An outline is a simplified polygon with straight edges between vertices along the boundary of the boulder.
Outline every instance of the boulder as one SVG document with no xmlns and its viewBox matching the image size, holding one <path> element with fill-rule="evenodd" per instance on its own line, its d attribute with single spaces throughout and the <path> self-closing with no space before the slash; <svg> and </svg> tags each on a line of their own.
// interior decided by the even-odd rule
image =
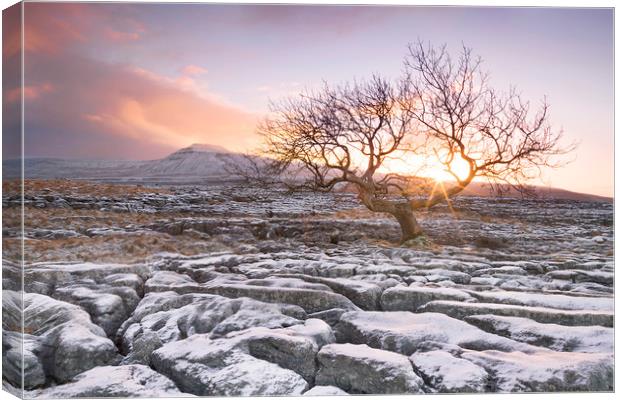
<svg viewBox="0 0 620 400">
<path fill-rule="evenodd" d="M 35 263 L 30 265 L 25 271 L 24 279 L 26 291 L 49 295 L 53 292 L 55 288 L 71 285 L 79 282 L 85 280 L 97 283 L 104 283 L 111 276 L 118 274 L 130 274 L 137 275 L 141 280 L 145 280 L 151 273 L 150 267 L 142 264 L 99 264 L 87 262 L 89 263 L 60 264 L 62 263 Z"/>
<path fill-rule="evenodd" d="M 302 394 L 305 396 L 332 396 L 349 395 L 349 394 L 337 387 L 333 386 L 316 386 Z"/>
<path fill-rule="evenodd" d="M 82 372 L 98 366 L 115 364 L 120 361 L 116 346 L 103 335 L 96 335 L 86 326 L 74 323 L 65 323 L 48 332 L 43 339 L 43 348 L 41 352 L 46 374 L 61 382 L 65 382 Z"/>
<path fill-rule="evenodd" d="M 127 365 L 123 366 L 104 366 L 93 368 L 74 377 L 70 382 L 30 393 L 33 398 L 72 398 L 85 397 L 89 398 L 110 397 L 182 397 L 187 395 L 179 391 L 175 384 L 169 379 L 145 366 L 139 365 Z"/>
<path fill-rule="evenodd" d="M 552 279 L 558 279 L 571 281 L 575 283 L 588 282 L 596 283 L 609 286 L 613 285 L 614 274 L 612 272 L 596 271 L 588 271 L 574 269 L 570 270 L 559 270 L 548 272 L 545 276 Z"/>
<path fill-rule="evenodd" d="M 359 344 L 367 344 L 371 347 L 397 352 L 408 356 L 421 349 L 426 347 L 428 342 L 435 342 L 449 344 L 471 349 L 495 349 L 510 351 L 518 349 L 526 352 L 536 350 L 532 346 L 485 332 L 462 321 L 437 313 L 383 312 L 374 312 L 354 311 L 343 314 L 335 329 L 338 342 L 345 342 Z"/>
<path fill-rule="evenodd" d="M 292 275 L 304 281 L 326 286 L 329 290 L 340 294 L 346 297 L 350 300 L 357 306 L 365 310 L 375 310 L 379 309 L 379 300 L 383 291 L 379 285 L 369 282 L 343 278 L 329 278 L 317 277 L 306 275 Z M 283 277 L 288 275 L 279 275 Z"/>
<path fill-rule="evenodd" d="M 211 284 L 208 281 L 205 292 L 232 298 L 247 297 L 264 302 L 271 303 L 279 303 L 296 305 L 304 309 L 306 312 L 311 313 L 322 311 L 334 308 L 341 308 L 349 310 L 354 310 L 359 309 L 350 300 L 340 294 L 318 290 L 294 288 L 272 287 L 267 287 L 239 284 Z"/>
<path fill-rule="evenodd" d="M 613 312 L 605 311 L 575 310 L 564 310 L 542 307 L 530 307 L 490 303 L 466 303 L 451 301 L 431 301 L 418 310 L 424 312 L 436 312 L 443 313 L 457 319 L 463 319 L 467 316 L 481 314 L 492 314 L 502 316 L 520 317 L 527 318 L 542 323 L 553 323 L 572 326 L 581 325 L 581 326 L 598 325 L 609 327 L 613 327 Z"/>
<path fill-rule="evenodd" d="M 296 305 L 303 308 L 306 312 L 310 313 L 327 310 L 333 308 L 341 308 L 349 310 L 359 309 L 350 300 L 340 294 L 334 293 L 324 285 L 310 284 L 298 279 L 293 280 L 284 278 L 272 279 L 232 280 L 224 277 L 213 279 L 204 283 L 198 283 L 188 276 L 170 271 L 162 271 L 157 273 L 145 283 L 145 292 L 166 291 L 174 291 L 180 294 L 199 293 L 213 294 L 231 298 L 248 297 L 265 303 L 278 303 Z M 327 290 L 319 290 L 320 287 Z"/>
<path fill-rule="evenodd" d="M 251 328 L 244 332 L 213 340 L 204 334 L 197 334 L 183 340 L 166 344 L 154 352 L 151 358 L 151 363 L 156 370 L 171 378 L 181 390 L 201 396 L 299 395 L 308 388 L 308 382 L 298 373 L 283 366 L 294 368 L 303 373 L 308 373 L 314 366 L 314 359 L 318 346 L 309 339 L 301 337 L 294 337 L 263 328 Z"/>
<path fill-rule="evenodd" d="M 481 367 L 469 361 L 459 358 L 448 352 L 440 350 L 426 352 L 413 354 L 410 359 L 413 364 L 415 369 L 424 379 L 427 383 L 439 392 L 445 393 L 483 392 L 486 388 L 490 377 L 488 373 Z"/>
<path fill-rule="evenodd" d="M 135 360 L 148 365 L 148 353 L 166 343 L 183 339 L 195 334 L 208 334 L 212 338 L 221 337 L 230 332 L 243 330 L 252 327 L 280 328 L 303 323 L 300 319 L 306 318 L 303 310 L 296 306 L 265 303 L 246 298 L 232 299 L 215 295 L 201 294 L 192 294 L 180 295 L 173 292 L 148 293 L 130 320 L 132 322 L 124 327 L 122 344 L 124 351 L 128 353 L 129 360 Z"/>
<path fill-rule="evenodd" d="M 502 392 L 555 392 L 578 391 L 590 392 L 597 391 L 613 391 L 614 360 L 611 354 L 570 353 L 564 352 L 545 351 L 529 354 L 518 352 L 503 352 L 490 350 L 480 352 L 466 351 L 462 354 L 462 358 L 470 361 L 480 366 L 490 373 L 493 377 L 491 390 Z"/>
<path fill-rule="evenodd" d="M 180 294 L 193 293 L 198 293 L 202 292 L 200 284 L 187 275 L 178 273 L 173 271 L 159 271 L 154 273 L 152 277 L 145 282 L 144 289 L 145 293 L 169 291 L 174 291 Z"/>
<path fill-rule="evenodd" d="M 613 311 L 614 307 L 614 301 L 613 297 L 593 297 L 573 296 L 557 294 L 551 294 L 511 291 L 484 291 L 480 292 L 468 291 L 468 293 L 479 301 L 485 303 L 495 303 L 535 307 L 540 307 L 555 308 L 565 310 L 585 310 L 608 311 Z M 459 300 L 457 299 L 436 299 L 439 300 Z"/>
<path fill-rule="evenodd" d="M 14 386 L 21 387 L 23 377 L 23 385 L 25 389 L 32 389 L 43 385 L 46 381 L 43 365 L 37 353 L 41 348 L 41 344 L 38 337 L 22 333 L 3 330 L 2 335 L 3 348 L 2 357 L 2 369 L 3 377 Z"/>
<path fill-rule="evenodd" d="M 448 288 L 413 286 L 406 287 L 402 286 L 397 286 L 384 291 L 381 297 L 381 308 L 385 311 L 410 311 L 414 312 L 423 305 L 431 301 L 438 300 L 450 300 L 467 302 L 468 301 L 475 301 L 475 298 L 463 290 Z"/>
<path fill-rule="evenodd" d="M 93 322 L 102 328 L 108 337 L 114 337 L 118 329 L 136 307 L 140 300 L 136 291 L 132 287 L 116 286 L 111 286 L 103 284 L 75 284 L 56 289 L 53 293 L 51 297 L 70 303 L 78 305 L 89 313 Z"/>
<path fill-rule="evenodd" d="M 60 382 L 67 381 L 77 374 L 97 366 L 118 363 L 119 357 L 116 346 L 106 336 L 104 331 L 99 327 L 91 322 L 89 315 L 80 307 L 39 294 L 24 293 L 24 331 L 32 335 L 30 343 L 29 353 L 30 363 L 35 364 L 30 355 L 36 356 L 43 367 L 46 376 L 51 377 Z M 2 306 L 9 306 L 8 303 Z"/>
<path fill-rule="evenodd" d="M 470 275 L 464 272 L 442 269 L 438 268 L 434 269 L 419 270 L 412 274 L 415 275 L 422 276 L 426 278 L 428 282 L 438 282 L 448 280 L 458 284 L 469 284 L 471 279 Z"/>
<path fill-rule="evenodd" d="M 488 332 L 504 336 L 514 340 L 548 348 L 557 351 L 570 351 L 592 353 L 612 353 L 614 349 L 614 329 L 597 326 L 566 326 L 555 324 L 542 324 L 526 318 L 497 316 L 488 314 L 486 315 L 473 315 L 465 318 L 465 321 Z"/>
<path fill-rule="evenodd" d="M 332 344 L 323 347 L 317 356 L 319 367 L 316 378 L 316 384 L 336 386 L 349 393 L 374 394 L 401 394 L 422 393 L 424 384 L 421 378 L 414 373 L 411 363 L 405 356 L 395 353 L 371 348 L 366 345 L 342 344 Z"/>
</svg>

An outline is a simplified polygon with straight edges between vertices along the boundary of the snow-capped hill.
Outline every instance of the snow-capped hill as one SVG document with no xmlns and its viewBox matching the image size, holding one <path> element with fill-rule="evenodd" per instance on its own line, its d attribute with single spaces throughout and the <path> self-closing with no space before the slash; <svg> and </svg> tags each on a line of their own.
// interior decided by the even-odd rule
<svg viewBox="0 0 620 400">
<path fill-rule="evenodd" d="M 141 169 L 142 174 L 149 176 L 175 177 L 180 176 L 193 176 L 224 177 L 228 175 L 227 165 L 233 162 L 237 162 L 242 156 L 232 153 L 220 146 L 205 144 L 194 144 L 188 147 L 183 148 L 173 153 L 162 159 L 145 162 Z"/>
<path fill-rule="evenodd" d="M 231 153 L 227 149 L 221 146 L 209 144 L 195 143 L 187 147 L 179 150 L 172 154 L 191 152 L 200 152 L 221 153 Z"/>
<path fill-rule="evenodd" d="M 236 177 L 230 171 L 229 165 L 238 165 L 246 161 L 239 153 L 232 153 L 223 147 L 209 144 L 194 144 L 188 147 L 183 148 L 161 159 L 141 161 L 89 160 L 46 158 L 25 158 L 25 175 L 27 179 L 43 179 L 58 178 L 87 179 L 107 181 L 117 181 L 189 183 L 218 180 L 228 180 Z M 20 176 L 20 160 L 3 160 L 4 177 L 14 178 Z"/>
</svg>

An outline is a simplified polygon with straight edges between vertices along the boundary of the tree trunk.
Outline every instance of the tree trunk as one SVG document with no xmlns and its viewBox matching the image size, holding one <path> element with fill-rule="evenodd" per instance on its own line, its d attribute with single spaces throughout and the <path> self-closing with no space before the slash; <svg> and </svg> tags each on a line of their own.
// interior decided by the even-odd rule
<svg viewBox="0 0 620 400">
<path fill-rule="evenodd" d="M 388 213 L 394 216 L 398 222 L 401 228 L 401 244 L 411 239 L 413 239 L 423 234 L 423 232 L 414 215 L 411 202 L 399 202 L 383 199 L 378 199 L 373 197 L 372 194 L 364 190 L 360 190 L 359 197 L 363 204 L 371 211 Z"/>
<path fill-rule="evenodd" d="M 396 212 L 392 213 L 397 220 L 401 228 L 401 244 L 411 239 L 413 239 L 423 234 L 423 231 L 416 219 L 413 212 L 410 207 L 402 206 L 397 208 Z"/>
</svg>

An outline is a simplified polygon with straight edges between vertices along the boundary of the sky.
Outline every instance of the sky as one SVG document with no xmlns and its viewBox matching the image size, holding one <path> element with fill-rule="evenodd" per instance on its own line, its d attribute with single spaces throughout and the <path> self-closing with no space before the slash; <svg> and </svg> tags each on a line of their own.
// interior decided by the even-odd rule
<svg viewBox="0 0 620 400">
<path fill-rule="evenodd" d="M 394 79 L 402 73 L 407 44 L 420 39 L 456 52 L 463 43 L 484 59 L 484 68 L 490 72 L 492 86 L 502 91 L 515 84 L 523 96 L 535 103 L 546 96 L 551 106 L 550 123 L 564 131 L 566 142 L 579 141 L 579 147 L 568 159 L 573 161 L 562 169 L 547 171 L 537 184 L 608 196 L 613 196 L 613 17 L 612 9 L 325 6 L 83 3 L 25 3 L 24 52 L 25 72 L 25 153 L 27 157 L 157 159 L 191 143 L 211 143 L 236 151 L 250 150 L 260 143 L 254 127 L 267 111 L 269 102 L 319 86 L 325 81 L 336 84 L 366 77 L 376 72 Z M 5 34 L 3 53 L 6 65 L 19 57 L 19 41 Z M 19 89 L 5 84 L 5 97 L 8 103 L 19 101 Z"/>
</svg>

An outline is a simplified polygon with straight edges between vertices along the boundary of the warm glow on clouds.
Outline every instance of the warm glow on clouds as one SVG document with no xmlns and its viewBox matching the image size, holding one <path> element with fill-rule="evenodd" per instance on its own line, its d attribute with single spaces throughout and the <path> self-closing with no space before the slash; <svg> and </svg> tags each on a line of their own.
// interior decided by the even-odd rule
<svg viewBox="0 0 620 400">
<path fill-rule="evenodd" d="M 25 100 L 38 100 L 27 108 L 26 125 L 33 155 L 44 155 L 45 146 L 35 139 L 48 134 L 49 129 L 58 132 L 56 137 L 73 145 L 66 147 L 66 155 L 85 156 L 93 149 L 102 149 L 92 144 L 108 140 L 133 145 L 108 147 L 115 157 L 142 159 L 160 157 L 169 152 L 196 142 L 204 142 L 223 146 L 232 150 L 245 150 L 251 144 L 257 117 L 221 99 L 207 90 L 203 77 L 207 72 L 207 68 L 194 64 L 187 64 L 177 69 L 182 73 L 175 77 L 165 76 L 136 65 L 107 62 L 85 55 L 80 46 L 100 40 L 107 40 L 116 43 L 138 41 L 146 30 L 140 23 L 128 23 L 129 30 L 119 30 L 107 25 L 108 19 L 114 17 L 104 12 L 94 20 L 92 8 L 68 6 L 69 12 L 64 13 L 64 5 L 28 3 L 26 12 L 27 18 L 26 50 L 29 54 L 26 70 Z M 20 96 L 19 90 L 6 93 L 9 100 L 17 100 Z M 111 156 L 100 151 L 95 156 Z"/>
<path fill-rule="evenodd" d="M 24 100 L 26 101 L 38 99 L 42 94 L 53 91 L 53 86 L 49 83 L 44 83 L 39 85 L 24 86 L 23 91 Z M 16 102 L 21 100 L 22 89 L 18 87 L 8 91 L 5 95 L 5 99 L 9 102 Z"/>
<path fill-rule="evenodd" d="M 196 65 L 186 65 L 182 70 L 183 74 L 191 76 L 198 75 L 202 75 L 208 73 L 207 69 Z"/>
<path fill-rule="evenodd" d="M 118 31 L 110 28 L 106 28 L 105 33 L 106 37 L 113 41 L 118 42 L 134 41 L 140 39 L 140 34 L 137 32 L 128 32 Z"/>
</svg>

